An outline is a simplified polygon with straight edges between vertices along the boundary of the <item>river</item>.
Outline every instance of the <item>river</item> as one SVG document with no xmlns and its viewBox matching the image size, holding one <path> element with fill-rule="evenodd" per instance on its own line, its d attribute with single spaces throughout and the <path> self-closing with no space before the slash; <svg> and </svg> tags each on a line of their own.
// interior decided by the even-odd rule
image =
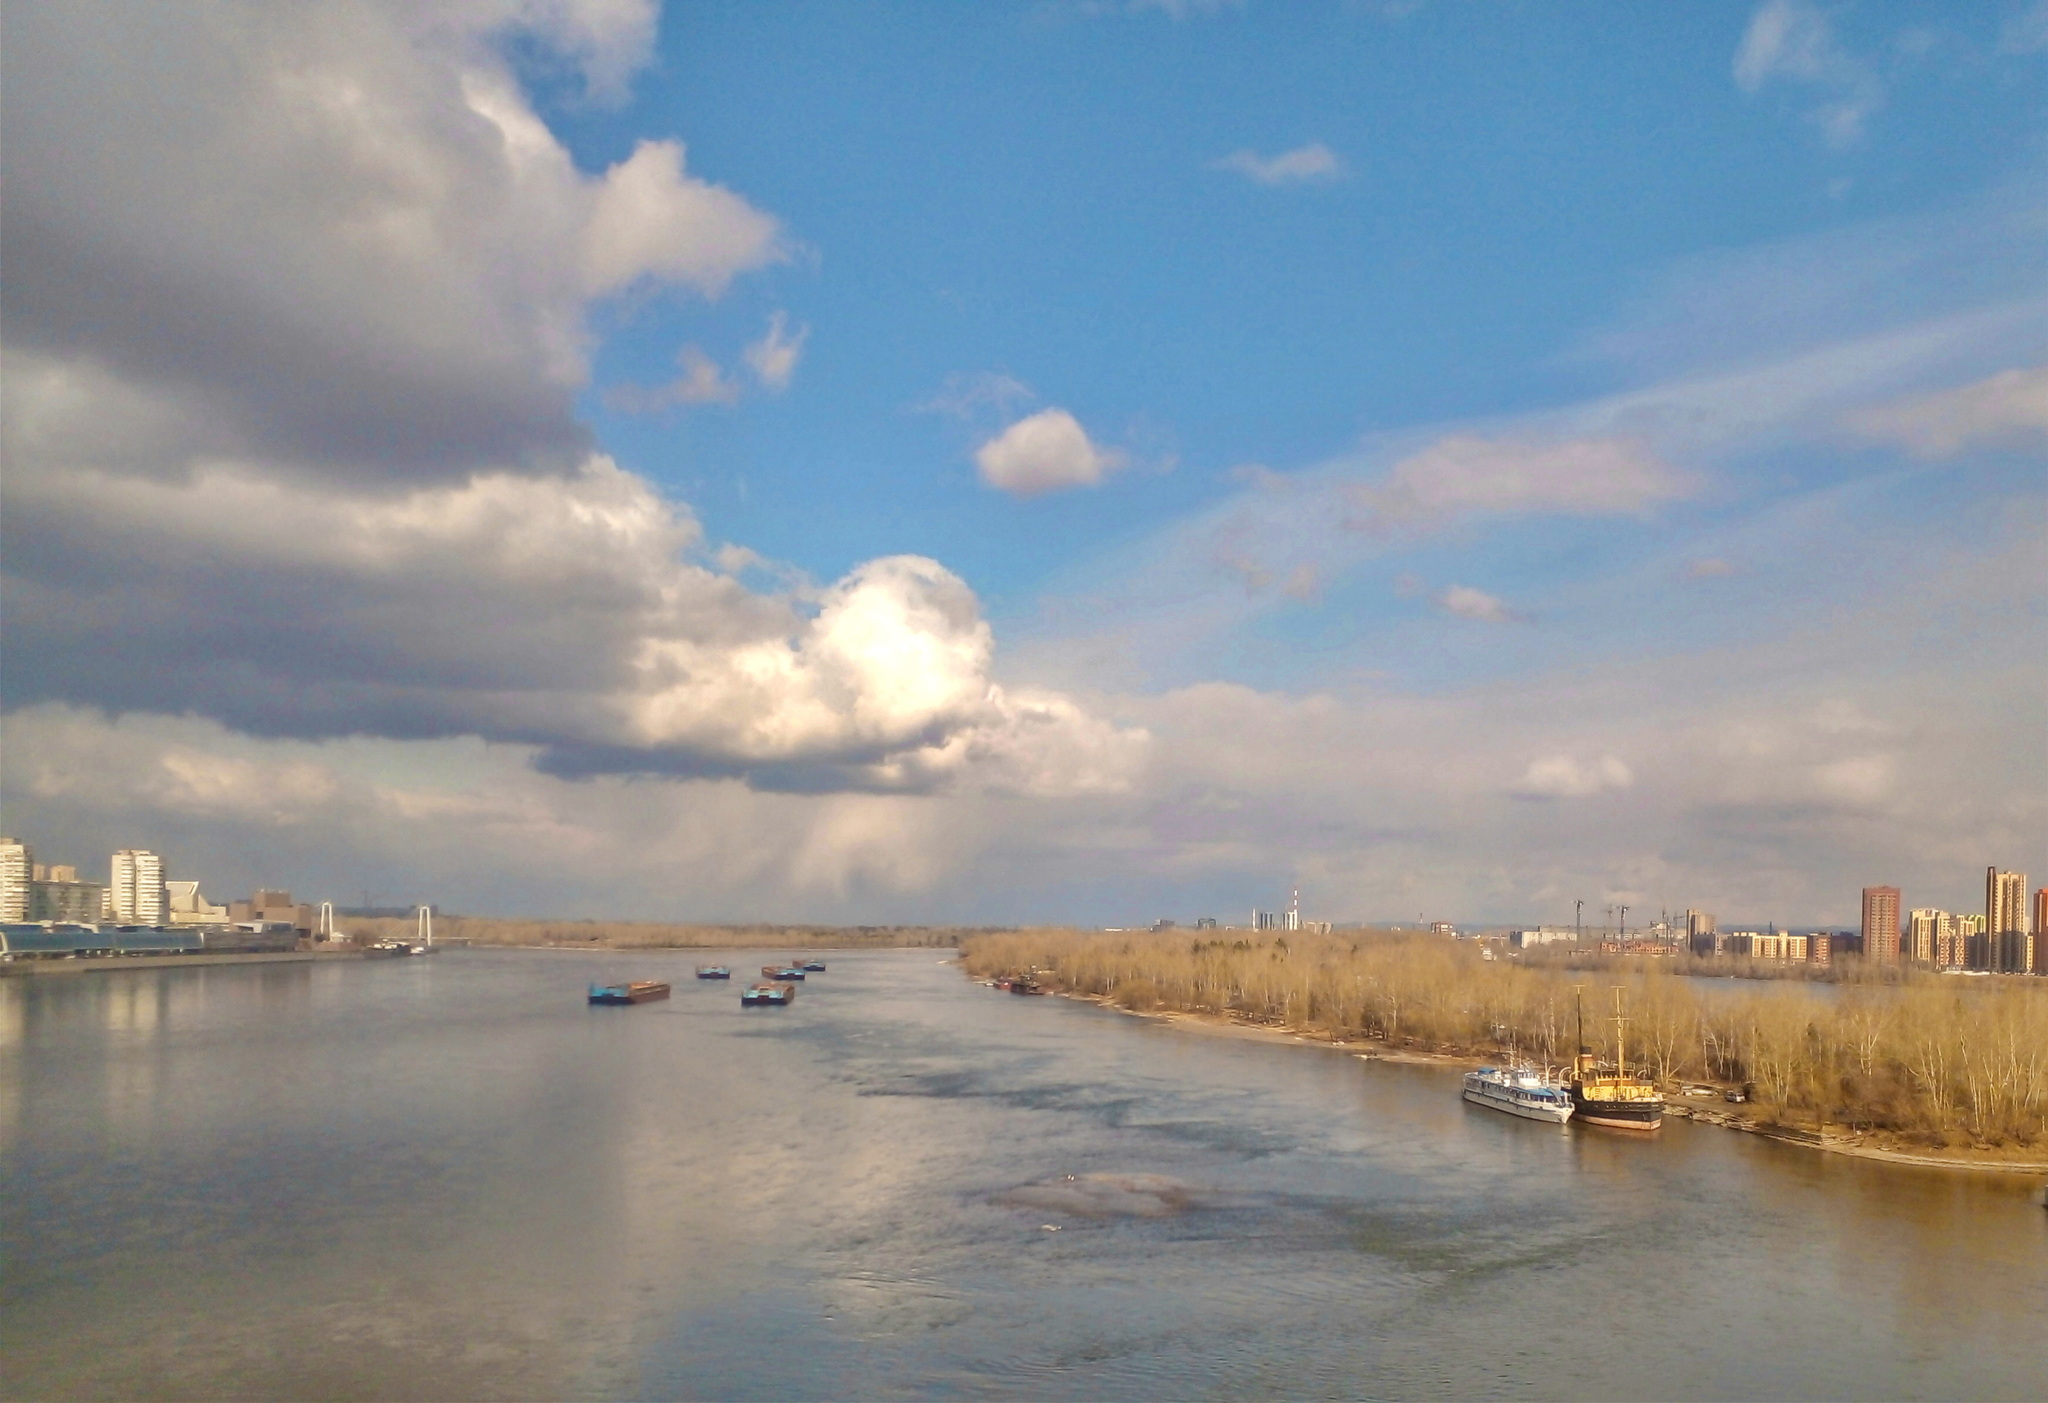
<svg viewBox="0 0 2048 1403">
<path fill-rule="evenodd" d="M 969 983 L 939 950 L 835 953 L 790 1009 L 741 1011 L 736 986 L 693 981 L 694 953 L 447 952 L 422 960 L 113 973 L 0 981 L 0 1391 L 9 1398 L 1199 1398 L 1203 1397 L 2038 1398 L 2048 1377 L 2048 1221 L 2027 1180 L 1861 1162 L 1677 1121 L 1654 1137 L 1521 1121 L 1462 1103 L 1455 1073 L 1175 1028 L 1056 998 L 1016 998 Z M 674 999 L 625 1009 L 586 1006 L 586 980 L 670 978 Z M 742 972 L 767 956 L 729 953 Z"/>
</svg>

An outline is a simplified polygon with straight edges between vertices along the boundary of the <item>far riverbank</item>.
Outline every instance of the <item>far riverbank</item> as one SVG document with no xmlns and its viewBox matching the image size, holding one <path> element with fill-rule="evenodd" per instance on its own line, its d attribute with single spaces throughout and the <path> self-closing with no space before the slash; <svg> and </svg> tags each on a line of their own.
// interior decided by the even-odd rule
<svg viewBox="0 0 2048 1403">
<path fill-rule="evenodd" d="M 843 926 L 756 923 L 712 924 L 497 918 L 438 914 L 434 919 L 434 937 L 475 947 L 601 950 L 716 949 L 778 949 L 801 950 L 916 948 L 953 948 L 965 937 L 1000 933 L 1003 927 Z M 411 940 L 415 932 L 414 917 L 343 917 L 339 923 L 347 934 L 362 944 L 386 938 Z"/>
<path fill-rule="evenodd" d="M 1027 931 L 973 938 L 962 944 L 962 965 L 976 979 L 1028 974 L 1053 991 L 1206 1031 L 1363 1049 L 1368 1057 L 1470 1067 L 1520 1054 L 1554 1066 L 1566 1063 L 1579 1039 L 1577 1006 L 1587 1005 L 1583 1038 L 1600 1056 L 1613 1057 L 1610 982 L 1620 990 L 1628 1016 L 1628 1061 L 1667 1088 L 1672 1114 L 1836 1153 L 1936 1167 L 2048 1173 L 2048 981 L 1963 986 L 1931 976 L 1891 985 L 1833 989 L 1822 999 L 1794 984 L 1763 988 L 1751 995 L 1703 994 L 1661 967 L 1618 972 L 1587 991 L 1566 973 L 1488 959 L 1472 946 L 1406 935 L 1278 936 L 1254 940 L 1170 934 Z M 1712 1090 L 1695 1105 L 1682 1094 L 1687 1086 Z M 1747 1097 L 1739 1106 L 1723 1099 L 1733 1089 Z"/>
<path fill-rule="evenodd" d="M 1946 1156 L 1866 1142 L 1864 1137 L 1812 1131 L 1765 1121 L 1744 1114 L 1724 1100 L 1731 1086 L 1715 1086 L 1716 1098 L 1698 1106 L 1676 1098 L 1667 1100 L 1666 1114 L 1790 1144 L 1874 1160 L 1936 1168 L 2035 1174 L 2048 1172 L 2048 1159 L 2000 1158 L 1995 1151 L 1978 1151 L 1967 1157 Z M 1249 1024 L 1220 1015 L 1194 1012 L 1134 1011 L 1101 996 L 1055 991 L 1059 997 L 1092 1003 L 1122 1014 L 1207 1035 L 1348 1051 L 1362 1060 L 1436 1066 L 1462 1071 L 1497 1064 L 1501 1059 L 1474 1054 L 1423 1051 L 1372 1040 L 1350 1041 L 1311 1030 Z"/>
</svg>

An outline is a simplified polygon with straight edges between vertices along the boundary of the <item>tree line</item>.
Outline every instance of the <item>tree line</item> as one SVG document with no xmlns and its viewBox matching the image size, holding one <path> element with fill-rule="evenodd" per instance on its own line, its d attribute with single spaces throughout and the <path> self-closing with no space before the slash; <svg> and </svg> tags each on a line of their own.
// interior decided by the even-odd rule
<svg viewBox="0 0 2048 1403">
<path fill-rule="evenodd" d="M 1165 1009 L 1220 1015 L 1344 1039 L 1370 1039 L 1437 1052 L 1483 1056 L 1521 1055 L 1539 1064 L 1565 1065 L 1578 1045 L 1575 1005 L 1583 997 L 1585 1042 L 1604 1059 L 1614 1057 L 1611 986 L 1623 990 L 1628 1061 L 1671 1090 L 1688 1081 L 1747 1087 L 1765 1118 L 1785 1124 L 1885 1131 L 1932 1146 L 2034 1144 L 2048 1141 L 2048 980 L 1966 979 L 1911 971 L 1885 983 L 1731 985 L 1683 977 L 1659 961 L 1639 960 L 1628 970 L 1581 971 L 1504 957 L 1486 959 L 1477 944 L 1399 933 L 1200 935 L 1028 930 L 969 936 L 961 942 L 963 965 L 977 977 L 1033 976 L 1049 987 L 1099 997 L 1134 1011 Z"/>
</svg>

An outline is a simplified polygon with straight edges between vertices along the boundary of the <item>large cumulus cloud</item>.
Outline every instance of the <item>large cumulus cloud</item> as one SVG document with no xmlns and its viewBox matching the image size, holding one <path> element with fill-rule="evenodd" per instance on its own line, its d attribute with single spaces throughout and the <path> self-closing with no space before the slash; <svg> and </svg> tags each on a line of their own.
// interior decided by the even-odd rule
<svg viewBox="0 0 2048 1403">
<path fill-rule="evenodd" d="M 4 376 L 6 701 L 204 715 L 266 737 L 479 737 L 527 746 L 551 772 L 741 776 L 767 788 L 923 791 L 968 778 L 1031 794 L 1119 784 L 1142 737 L 1095 720 L 1066 698 L 995 685 L 991 634 L 967 585 L 928 559 L 875 560 L 825 590 L 759 594 L 705 563 L 692 514 L 596 451 L 571 402 L 587 375 L 589 309 L 601 299 L 661 290 L 705 300 L 786 253 L 780 222 L 736 193 L 691 174 L 680 140 L 647 139 L 605 172 L 581 172 L 533 109 L 497 46 L 511 32 L 579 70 L 593 95 L 617 91 L 653 33 L 646 5 L 555 2 L 466 6 L 48 5 L 8 9 L 5 32 Z"/>
</svg>

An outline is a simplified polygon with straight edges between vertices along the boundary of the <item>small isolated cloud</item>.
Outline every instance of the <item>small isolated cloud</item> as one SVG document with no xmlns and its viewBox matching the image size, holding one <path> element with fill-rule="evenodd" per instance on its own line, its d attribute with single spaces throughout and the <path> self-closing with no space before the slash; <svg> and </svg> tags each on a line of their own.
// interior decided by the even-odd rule
<svg viewBox="0 0 2048 1403">
<path fill-rule="evenodd" d="M 1866 438 L 1899 444 L 1924 458 L 1947 458 L 1973 447 L 2008 449 L 2048 448 L 2048 367 L 2010 369 L 1971 385 L 1911 398 L 1851 415 L 1848 427 Z"/>
<path fill-rule="evenodd" d="M 939 394 L 916 408 L 921 412 L 939 414 L 970 421 L 992 414 L 1008 419 L 1018 408 L 1036 402 L 1037 396 L 1030 386 L 1016 377 L 1002 372 L 976 372 L 949 376 Z"/>
<path fill-rule="evenodd" d="M 1015 423 L 976 450 L 975 461 L 986 484 L 1017 496 L 1032 496 L 1070 488 L 1097 485 L 1106 475 L 1124 466 L 1127 460 L 1122 452 L 1098 447 L 1072 415 L 1063 409 L 1048 408 Z"/>
<path fill-rule="evenodd" d="M 1813 115 L 1828 145 L 1839 148 L 1851 145 L 1861 138 L 1866 119 L 1883 103 L 1884 89 L 1871 66 L 1845 53 L 1835 41 L 1829 18 L 1817 7 L 1802 0 L 1769 0 L 1754 12 L 1733 61 L 1734 80 L 1746 92 L 1754 93 L 1773 80 L 1799 83 L 1820 89 L 1828 94 Z"/>
<path fill-rule="evenodd" d="M 708 297 L 720 296 L 734 275 L 787 258 L 778 222 L 729 190 L 684 173 L 685 151 L 681 141 L 642 141 L 630 158 L 609 170 L 598 187 L 584 235 L 582 270 L 586 289 L 593 297 L 619 292 L 648 279 L 691 285 Z"/>
<path fill-rule="evenodd" d="M 1350 498 L 1364 515 L 1350 525 L 1368 529 L 1399 525 L 1440 525 L 1467 515 L 1512 513 L 1596 516 L 1638 514 L 1661 502 L 1689 495 L 1692 481 L 1639 441 L 1627 438 L 1598 437 L 1546 442 L 1453 435 L 1396 464 L 1383 480 L 1353 488 Z"/>
<path fill-rule="evenodd" d="M 791 381 L 809 334 L 809 327 L 800 327 L 793 335 L 788 332 L 786 313 L 777 310 L 772 316 L 764 337 L 745 348 L 744 358 L 758 380 L 767 389 L 777 392 L 785 390 Z"/>
<path fill-rule="evenodd" d="M 661 386 L 649 387 L 629 383 L 607 390 L 603 397 L 607 406 L 621 412 L 646 414 L 658 413 L 681 405 L 733 404 L 739 398 L 739 388 L 701 348 L 691 345 L 682 348 L 677 358 L 681 373 L 677 379 Z"/>
<path fill-rule="evenodd" d="M 1715 558 L 1704 558 L 1691 561 L 1687 566 L 1685 573 L 1687 578 L 1696 580 L 1722 577 L 1734 574 L 1734 566 L 1725 559 Z"/>
<path fill-rule="evenodd" d="M 1524 774 L 1511 791 L 1517 797 L 1534 799 L 1581 798 L 1629 788 L 1635 780 L 1628 766 L 1619 758 L 1611 754 L 1583 763 L 1571 755 L 1559 754 L 1532 760 Z"/>
<path fill-rule="evenodd" d="M 1513 610 L 1501 599 L 1476 588 L 1454 585 L 1449 587 L 1436 598 L 1438 606 L 1454 616 L 1489 623 L 1505 623 L 1519 621 L 1523 616 Z"/>
<path fill-rule="evenodd" d="M 1249 149 L 1241 149 L 1212 163 L 1212 168 L 1240 174 L 1260 184 L 1271 186 L 1333 181 L 1346 174 L 1342 160 L 1328 147 L 1318 141 L 1267 157 Z"/>
</svg>

